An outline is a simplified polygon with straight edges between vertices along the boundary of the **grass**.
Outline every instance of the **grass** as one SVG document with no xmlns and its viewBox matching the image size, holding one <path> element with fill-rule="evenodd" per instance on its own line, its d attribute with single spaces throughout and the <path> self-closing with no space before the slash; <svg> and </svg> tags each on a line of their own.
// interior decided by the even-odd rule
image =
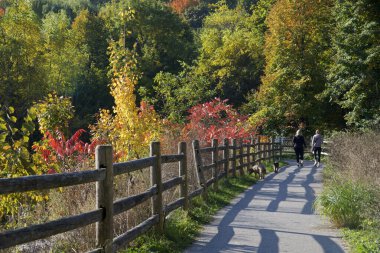
<svg viewBox="0 0 380 253">
<path fill-rule="evenodd" d="M 163 235 L 157 235 L 153 230 L 135 240 L 129 247 L 129 248 L 120 252 L 129 253 L 133 253 L 137 252 L 142 253 L 146 252 L 169 253 L 175 253 L 180 252 L 188 246 L 189 246 L 199 232 L 202 225 L 210 222 L 214 214 L 223 207 L 229 204 L 231 200 L 256 182 L 256 180 L 253 176 L 245 175 L 245 176 L 223 180 L 219 184 L 219 190 L 217 191 L 212 190 L 208 192 L 208 198 L 205 202 L 201 197 L 197 197 L 192 200 L 189 211 L 178 210 L 174 211 L 166 221 L 165 226 L 165 230 Z"/>
<path fill-rule="evenodd" d="M 322 214 L 330 218 L 330 219 L 336 226 L 356 229 L 360 227 L 366 219 L 366 212 L 362 211 L 369 205 L 371 206 L 375 203 L 372 203 L 375 197 L 374 193 L 364 185 L 350 181 L 346 181 L 342 182 L 337 182 L 326 187 L 316 201 L 316 206 L 323 207 L 319 209 Z"/>
<path fill-rule="evenodd" d="M 352 253 L 380 253 L 380 170 L 377 169 L 380 162 L 380 138 L 379 133 L 370 131 L 362 133 L 339 133 L 333 136 L 332 143 L 330 147 L 331 155 L 326 162 L 326 166 L 323 173 L 324 181 L 324 188 L 321 194 L 319 195 L 315 204 L 320 213 L 328 217 L 336 225 L 341 228 L 345 239 L 349 243 Z"/>
</svg>

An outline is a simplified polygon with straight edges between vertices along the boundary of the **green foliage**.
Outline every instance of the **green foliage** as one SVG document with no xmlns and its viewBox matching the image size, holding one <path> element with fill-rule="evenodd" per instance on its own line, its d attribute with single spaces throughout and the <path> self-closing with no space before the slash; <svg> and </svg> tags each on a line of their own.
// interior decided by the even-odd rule
<svg viewBox="0 0 380 253">
<path fill-rule="evenodd" d="M 33 0 L 32 2 L 34 10 L 39 17 L 43 17 L 50 12 L 58 12 L 62 10 L 71 18 L 69 19 L 74 19 L 76 15 L 82 10 L 86 9 L 94 12 L 98 10 L 99 6 L 108 0 Z"/>
<path fill-rule="evenodd" d="M 320 95 L 324 89 L 326 81 L 325 69 L 329 61 L 330 36 L 328 32 L 331 28 L 331 16 L 332 0 L 321 1 L 315 0 L 291 1 L 281 0 L 274 4 L 267 19 L 268 30 L 265 41 L 265 55 L 266 61 L 265 72 L 260 90 L 255 98 L 259 103 L 259 110 L 252 116 L 251 121 L 254 125 L 259 125 L 268 130 L 274 130 L 298 128 L 300 122 L 306 123 L 307 126 L 318 127 L 331 127 L 331 122 L 339 124 L 339 110 L 334 113 L 331 109 L 331 104 L 321 99 Z"/>
<path fill-rule="evenodd" d="M 156 93 L 155 98 L 153 101 L 158 108 L 161 108 L 161 114 L 170 120 L 177 122 L 184 122 L 188 109 L 200 103 L 205 102 L 215 96 L 216 92 L 212 89 L 211 89 L 209 80 L 205 76 L 194 74 L 194 68 L 183 63 L 183 70 L 176 75 L 166 72 L 161 72 L 156 75 L 155 80 L 156 84 L 154 88 Z"/>
<path fill-rule="evenodd" d="M 329 187 L 325 187 L 323 192 L 317 199 L 316 205 L 319 206 L 322 213 L 330 218 L 337 226 L 341 227 L 358 228 L 365 222 L 365 212 L 362 212 L 369 206 L 374 206 L 375 193 L 370 189 L 364 185 L 354 182 L 346 181 L 348 182 L 337 182 Z"/>
<path fill-rule="evenodd" d="M 16 127 L 17 119 L 14 115 L 14 111 L 13 107 L 4 107 L 0 107 L 0 145 L 2 154 L 0 158 L 1 177 L 13 177 L 23 175 L 33 174 L 37 173 L 32 168 L 30 159 L 30 155 L 28 151 L 29 145 L 29 138 L 35 129 L 34 120 L 36 116 L 34 109 L 29 110 L 28 115 L 24 118 L 22 126 L 20 128 Z"/>
<path fill-rule="evenodd" d="M 343 232 L 344 237 L 349 243 L 353 252 L 358 253 L 380 253 L 380 230 L 356 230 L 344 229 Z"/>
<path fill-rule="evenodd" d="M 192 59 L 194 55 L 193 36 L 189 26 L 176 14 L 172 12 L 171 8 L 167 5 L 157 0 L 124 0 L 108 3 L 100 12 L 100 16 L 104 19 L 106 26 L 111 33 L 112 38 L 116 41 L 120 39 L 127 48 L 136 50 L 138 57 L 139 69 L 142 74 L 141 79 L 138 84 L 139 87 L 144 87 L 146 93 L 142 95 L 152 96 L 153 88 L 153 79 L 158 72 L 163 71 L 174 73 L 180 70 L 180 61 L 188 62 Z"/>
<path fill-rule="evenodd" d="M 166 221 L 165 228 L 165 234 L 168 239 L 175 242 L 178 248 L 184 248 L 190 244 L 197 233 L 199 229 L 199 225 L 190 218 L 188 212 L 181 210 L 177 210 L 171 214 L 170 218 Z"/>
<path fill-rule="evenodd" d="M 380 86 L 379 82 L 380 76 L 380 52 L 379 48 L 380 38 L 380 27 L 379 16 L 380 2 L 375 0 L 346 0 L 342 1 L 337 1 L 334 9 L 335 15 L 336 28 L 333 32 L 333 63 L 329 70 L 329 82 L 325 93 L 345 110 L 345 118 L 348 125 L 358 128 L 374 127 L 380 123 Z"/>
<path fill-rule="evenodd" d="M 210 8 L 208 3 L 202 2 L 200 4 L 194 5 L 186 9 L 184 13 L 183 14 L 185 18 L 188 22 L 192 28 L 197 29 L 201 28 L 203 24 L 203 20 L 209 15 L 212 10 Z"/>
<path fill-rule="evenodd" d="M 10 178 L 30 175 L 41 174 L 43 169 L 34 165 L 32 161 L 32 156 L 29 152 L 29 139 L 35 129 L 34 120 L 36 116 L 34 109 L 29 110 L 20 128 L 16 127 L 17 119 L 14 115 L 15 112 L 13 107 L 8 107 L 0 106 L 0 178 Z M 36 202 L 44 200 L 45 196 L 43 194 L 36 192 L 29 192 L 25 194 L 16 194 L 0 195 L 0 219 L 3 219 L 6 215 L 17 216 L 21 207 L 26 208 Z M 10 221 L 10 225 L 14 225 L 12 223 L 18 221 L 15 219 Z"/>
<path fill-rule="evenodd" d="M 200 53 L 195 70 L 197 74 L 205 76 L 209 78 L 213 89 L 215 89 L 222 98 L 228 98 L 232 104 L 239 106 L 244 102 L 244 97 L 249 90 L 258 88 L 258 86 L 263 64 L 263 59 L 260 47 L 260 41 L 258 32 L 251 21 L 249 15 L 243 8 L 229 9 L 227 5 L 220 5 L 215 12 L 205 18 L 203 27 L 200 33 Z"/>
<path fill-rule="evenodd" d="M 43 135 L 44 134 L 49 131 L 51 133 L 55 133 L 56 130 L 58 130 L 68 133 L 69 121 L 73 118 L 74 114 L 74 108 L 71 103 L 71 99 L 62 96 L 60 97 L 55 93 L 50 93 L 45 99 L 40 101 L 33 106 L 37 114 L 38 121 L 39 125 L 39 129 Z"/>
<path fill-rule="evenodd" d="M 39 22 L 30 5 L 30 1 L 24 0 L 13 0 L 9 2 L 4 16 L 0 17 L 0 84 L 0 104 L 7 105 L 13 105 L 16 109 L 19 117 L 25 113 L 34 100 L 41 98 L 45 92 L 47 88 L 45 81 L 45 73 L 42 68 L 44 61 L 42 56 L 43 48 L 42 38 L 40 34 L 40 27 Z"/>
<path fill-rule="evenodd" d="M 76 17 L 72 24 L 72 28 L 80 41 L 81 47 L 85 47 L 87 52 L 89 53 L 89 62 L 81 76 L 81 77 L 75 85 L 75 89 L 73 95 L 73 104 L 76 109 L 75 117 L 72 122 L 72 126 L 74 129 L 83 128 L 87 128 L 89 123 L 93 123 L 94 119 L 93 115 L 97 113 L 100 108 L 111 108 L 113 104 L 113 100 L 108 85 L 110 83 L 110 79 L 107 75 L 109 63 L 107 52 L 108 44 L 107 40 L 109 33 L 105 27 L 104 21 L 100 17 L 93 14 L 86 10 L 82 10 Z"/>
<path fill-rule="evenodd" d="M 84 71 L 88 63 L 89 54 L 87 49 L 83 44 L 83 40 L 77 32 L 71 28 L 71 22 L 63 10 L 58 13 L 50 12 L 44 17 L 42 27 L 42 32 L 44 40 L 44 57 L 45 61 L 43 66 L 47 75 L 47 79 L 50 89 L 60 94 L 68 95 L 72 95 L 76 85 L 81 78 Z"/>
</svg>

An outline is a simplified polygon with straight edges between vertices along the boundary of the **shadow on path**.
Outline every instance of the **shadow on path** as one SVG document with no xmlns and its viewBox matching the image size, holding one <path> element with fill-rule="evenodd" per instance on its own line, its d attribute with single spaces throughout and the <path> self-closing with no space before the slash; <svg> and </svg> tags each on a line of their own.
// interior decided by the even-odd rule
<svg viewBox="0 0 380 253">
<path fill-rule="evenodd" d="M 279 253 L 280 238 L 285 234 L 291 234 L 311 237 L 318 243 L 325 253 L 344 253 L 344 250 L 333 240 L 338 240 L 338 236 L 332 236 L 310 232 L 300 232 L 277 229 L 267 229 L 264 224 L 259 225 L 248 219 L 246 223 L 240 221 L 234 227 L 233 223 L 241 211 L 245 211 L 252 210 L 252 212 L 258 211 L 257 208 L 248 207 L 255 197 L 259 199 L 268 199 L 270 201 L 266 208 L 264 205 L 262 211 L 273 212 L 278 212 L 278 208 L 281 201 L 303 201 L 307 200 L 302 209 L 294 214 L 305 215 L 313 214 L 313 203 L 315 199 L 315 192 L 311 184 L 315 183 L 315 175 L 320 171 L 315 167 L 294 168 L 291 161 L 290 169 L 291 171 L 285 179 L 278 178 L 274 179 L 278 174 L 273 173 L 268 175 L 264 180 L 259 182 L 243 193 L 242 198 L 235 203 L 224 208 L 224 215 L 218 223 L 211 227 L 217 226 L 217 233 L 212 230 L 205 231 L 206 238 L 212 238 L 195 245 L 190 249 L 184 252 L 190 253 L 227 252 L 246 252 L 269 253 Z M 261 239 L 259 245 L 252 244 L 243 240 L 243 243 L 236 245 L 235 237 L 239 239 L 239 235 L 233 231 L 241 226 L 252 231 L 247 233 L 259 232 Z M 299 194 L 298 192 L 288 193 L 288 187 L 293 184 L 305 188 L 305 194 Z M 294 181 L 298 173 L 305 169 L 309 172 L 302 181 Z M 264 184 L 265 188 L 274 189 L 279 188 L 278 192 L 273 193 L 262 191 Z M 280 169 L 280 172 L 286 172 L 287 167 Z M 230 243 L 233 237 L 235 244 Z M 288 197 L 293 199 L 286 200 Z M 295 198 L 301 200 L 293 200 Z M 253 227 L 249 228 L 250 224 Z"/>
<path fill-rule="evenodd" d="M 315 182 L 315 180 L 314 176 L 317 172 L 317 167 L 313 166 L 310 172 L 307 176 L 307 177 L 306 181 L 302 183 L 302 185 L 305 189 L 305 196 L 307 201 L 303 208 L 301 212 L 303 214 L 313 214 L 314 212 L 313 208 L 313 204 L 316 198 L 315 193 L 315 192 L 311 186 L 310 185 L 310 184 Z"/>
<path fill-rule="evenodd" d="M 257 253 L 279 253 L 279 237 L 275 233 L 284 233 L 300 235 L 305 236 L 310 236 L 319 243 L 325 253 L 345 253 L 339 245 L 332 240 L 329 236 L 325 236 L 313 234 L 301 233 L 285 231 L 277 230 L 263 229 L 259 230 L 261 237 L 261 241 Z"/>
<path fill-rule="evenodd" d="M 266 210 L 270 212 L 276 212 L 278 208 L 281 201 L 285 201 L 288 196 L 288 189 L 287 191 L 288 186 L 294 179 L 296 175 L 296 174 L 300 172 L 300 168 L 298 168 L 293 171 L 294 172 L 289 173 L 287 178 L 279 184 L 279 191 L 277 194 L 276 199 L 271 201 L 268 206 Z"/>
<path fill-rule="evenodd" d="M 213 249 L 213 252 L 218 252 L 227 247 L 229 242 L 234 235 L 233 227 L 229 225 L 235 220 L 240 211 L 241 211 L 248 207 L 249 204 L 255 196 L 257 192 L 263 187 L 265 181 L 270 180 L 274 178 L 276 174 L 272 173 L 266 177 L 263 181 L 259 181 L 253 186 L 245 192 L 243 198 L 233 205 L 226 208 L 229 209 L 218 225 L 218 232 L 208 244 L 207 247 Z M 196 252 L 202 252 L 201 250 Z M 251 250 L 246 252 L 252 252 Z"/>
<path fill-rule="evenodd" d="M 319 244 L 323 249 L 325 253 L 345 253 L 339 245 L 333 241 L 329 237 L 325 236 L 317 235 L 313 235 L 313 237 Z"/>
<path fill-rule="evenodd" d="M 267 229 L 260 229 L 259 232 L 261 236 L 261 240 L 257 253 L 274 253 L 279 252 L 279 238 L 276 234 L 275 231 Z"/>
</svg>

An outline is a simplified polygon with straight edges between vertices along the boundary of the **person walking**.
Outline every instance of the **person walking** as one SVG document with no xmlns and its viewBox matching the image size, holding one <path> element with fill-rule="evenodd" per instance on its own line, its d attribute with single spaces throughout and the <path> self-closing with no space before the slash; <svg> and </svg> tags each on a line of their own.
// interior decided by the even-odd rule
<svg viewBox="0 0 380 253">
<path fill-rule="evenodd" d="M 320 163 L 321 151 L 321 146 L 323 141 L 322 137 L 319 132 L 319 130 L 316 130 L 316 132 L 312 139 L 312 151 L 314 154 L 314 159 L 315 161 L 314 166 L 315 166 L 319 167 Z"/>
<path fill-rule="evenodd" d="M 306 148 L 306 145 L 305 140 L 301 133 L 301 130 L 297 130 L 296 134 L 293 138 L 293 144 L 296 156 L 297 163 L 298 167 L 302 167 L 303 166 L 304 152 L 304 148 Z"/>
</svg>

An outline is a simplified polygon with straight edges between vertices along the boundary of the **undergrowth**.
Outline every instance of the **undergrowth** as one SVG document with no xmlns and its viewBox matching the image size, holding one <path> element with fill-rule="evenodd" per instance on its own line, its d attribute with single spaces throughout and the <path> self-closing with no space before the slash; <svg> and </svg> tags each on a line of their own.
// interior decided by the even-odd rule
<svg viewBox="0 0 380 253">
<path fill-rule="evenodd" d="M 172 213 L 166 220 L 164 234 L 162 235 L 158 235 L 152 231 L 151 231 L 135 240 L 127 249 L 120 252 L 127 253 L 143 253 L 147 252 L 168 253 L 175 253 L 180 252 L 185 248 L 191 244 L 203 224 L 210 222 L 214 214 L 223 207 L 229 204 L 232 199 L 256 182 L 256 180 L 253 176 L 245 175 L 245 176 L 223 180 L 219 184 L 219 190 L 216 191 L 212 190 L 208 191 L 208 197 L 206 202 L 200 197 L 196 197 L 191 201 L 189 211 L 177 210 Z"/>
<path fill-rule="evenodd" d="M 380 161 L 380 138 L 379 133 L 373 132 L 366 132 L 364 133 L 340 133 L 333 136 L 331 147 L 331 156 L 328 160 L 323 174 L 324 178 L 324 189 L 318 198 L 315 204 L 320 213 L 328 217 L 333 223 L 342 228 L 344 237 L 349 244 L 353 253 L 380 253 L 380 171 L 378 168 Z"/>
</svg>

